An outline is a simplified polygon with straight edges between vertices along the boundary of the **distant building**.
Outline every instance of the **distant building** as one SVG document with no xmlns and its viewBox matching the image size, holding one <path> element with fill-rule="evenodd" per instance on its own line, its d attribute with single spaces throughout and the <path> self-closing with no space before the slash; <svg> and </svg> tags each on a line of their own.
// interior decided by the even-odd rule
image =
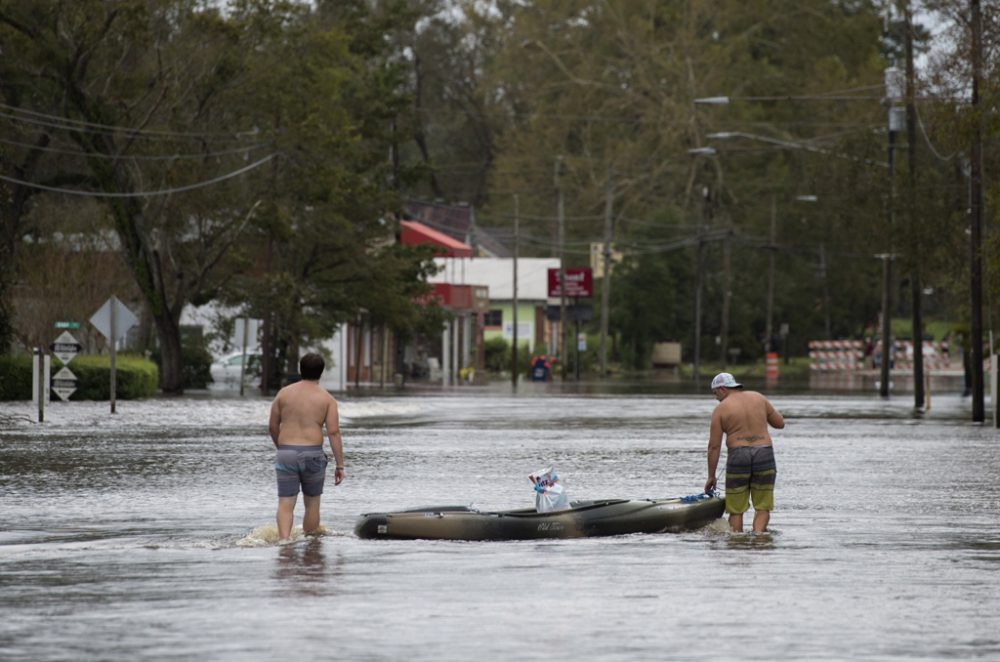
<svg viewBox="0 0 1000 662">
<path fill-rule="evenodd" d="M 403 220 L 418 221 L 428 227 L 444 234 L 471 247 L 473 257 L 510 257 L 512 254 L 506 246 L 476 224 L 475 208 L 466 204 L 454 204 L 434 203 L 410 200 L 405 203 Z"/>
<path fill-rule="evenodd" d="M 483 258 L 461 259 L 436 258 L 435 261 L 443 270 L 428 280 L 433 283 L 473 284 L 487 287 L 489 299 L 483 321 L 484 340 L 499 336 L 511 343 L 513 335 L 513 258 Z M 554 323 L 547 321 L 546 310 L 549 303 L 548 290 L 548 269 L 559 267 L 559 258 L 518 258 L 518 343 L 528 343 L 530 352 L 539 347 L 550 353 L 555 353 L 554 341 L 559 336 L 553 332 Z"/>
</svg>

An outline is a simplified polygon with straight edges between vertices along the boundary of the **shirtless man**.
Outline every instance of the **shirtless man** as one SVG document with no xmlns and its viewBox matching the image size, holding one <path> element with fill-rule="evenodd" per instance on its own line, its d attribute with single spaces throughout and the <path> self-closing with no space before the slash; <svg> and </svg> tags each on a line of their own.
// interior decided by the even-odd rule
<svg viewBox="0 0 1000 662">
<path fill-rule="evenodd" d="M 712 415 L 708 448 L 708 476 L 704 491 L 709 492 L 716 487 L 716 470 L 721 450 L 722 434 L 726 435 L 727 454 L 726 473 L 726 510 L 729 514 L 729 525 L 734 532 L 743 532 L 743 513 L 748 510 L 751 496 L 754 509 L 753 532 L 766 532 L 773 504 L 773 492 L 776 474 L 776 467 L 768 425 L 776 429 L 784 429 L 784 418 L 761 393 L 744 390 L 731 374 L 722 372 L 713 379 L 711 386 L 714 395 L 719 402 Z"/>
<path fill-rule="evenodd" d="M 280 542 L 288 540 L 291 532 L 295 507 L 300 486 L 304 496 L 305 512 L 303 519 L 303 531 L 307 534 L 316 533 L 320 523 L 320 503 L 328 461 L 323 449 L 323 428 L 325 424 L 335 462 L 334 484 L 339 485 L 344 477 L 344 463 L 337 404 L 335 399 L 318 383 L 326 364 L 320 354 L 308 353 L 300 359 L 300 373 L 302 380 L 282 388 L 272 403 L 268 430 L 277 449 L 275 463 L 279 501 L 276 517 Z"/>
</svg>

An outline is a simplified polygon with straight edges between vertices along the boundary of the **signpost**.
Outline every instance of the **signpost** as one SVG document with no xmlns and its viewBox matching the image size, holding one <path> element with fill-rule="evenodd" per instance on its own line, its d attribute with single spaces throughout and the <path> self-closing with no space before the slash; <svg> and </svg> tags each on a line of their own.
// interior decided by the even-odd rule
<svg viewBox="0 0 1000 662">
<path fill-rule="evenodd" d="M 548 297 L 571 297 L 577 302 L 581 298 L 590 298 L 593 294 L 593 288 L 592 269 L 588 267 L 564 268 L 563 271 L 565 283 L 561 283 L 560 269 L 548 268 Z M 579 341 L 581 316 L 575 316 L 576 330 L 578 339 L 576 355 L 575 375 L 578 382 L 580 378 L 580 345 Z M 592 315 L 591 309 L 589 305 L 585 307 L 588 313 Z M 573 307 L 580 308 L 579 304 L 575 303 Z M 586 319 L 590 319 L 589 315 Z"/>
<path fill-rule="evenodd" d="M 134 313 L 113 295 L 105 303 L 90 319 L 91 324 L 103 335 L 109 340 L 110 352 L 110 410 L 112 414 L 116 412 L 116 347 L 119 340 L 124 337 L 130 328 L 137 324 L 138 320 Z"/>
<path fill-rule="evenodd" d="M 69 332 L 64 330 L 50 346 L 52 353 L 64 364 L 52 380 L 52 389 L 64 402 L 76 391 L 77 379 L 67 366 L 83 347 Z M 78 329 L 80 323 L 64 322 L 57 322 L 55 328 L 73 328 L 67 325 L 75 324 Z"/>
<path fill-rule="evenodd" d="M 33 402 L 37 403 L 38 409 L 38 423 L 44 422 L 44 414 L 45 404 L 50 396 L 49 384 L 49 380 L 51 361 L 51 357 L 45 353 L 43 347 L 36 347 L 33 351 L 33 381 L 32 396 Z"/>
</svg>

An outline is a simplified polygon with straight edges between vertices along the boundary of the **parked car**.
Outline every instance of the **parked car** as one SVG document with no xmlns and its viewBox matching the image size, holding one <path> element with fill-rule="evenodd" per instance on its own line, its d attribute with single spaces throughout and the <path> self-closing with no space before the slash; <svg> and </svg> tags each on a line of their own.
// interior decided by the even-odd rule
<svg viewBox="0 0 1000 662">
<path fill-rule="evenodd" d="M 244 356 L 242 350 L 225 356 L 212 363 L 210 371 L 214 384 L 221 386 L 239 388 L 242 364 Z M 259 352 L 254 351 L 246 353 L 247 367 L 244 376 L 245 384 L 250 384 L 261 376 L 261 356 Z"/>
</svg>

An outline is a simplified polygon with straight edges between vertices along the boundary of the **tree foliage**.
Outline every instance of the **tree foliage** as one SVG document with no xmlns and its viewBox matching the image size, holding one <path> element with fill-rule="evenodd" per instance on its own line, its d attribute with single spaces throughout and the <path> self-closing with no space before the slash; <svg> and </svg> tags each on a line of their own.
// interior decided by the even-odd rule
<svg viewBox="0 0 1000 662">
<path fill-rule="evenodd" d="M 368 305 L 372 292 L 379 292 L 383 319 L 405 323 L 427 259 L 383 245 L 392 242 L 394 199 L 385 155 L 391 138 L 391 122 L 404 104 L 399 76 L 381 36 L 405 14 L 398 10 L 372 10 L 366 2 L 308 4 L 278 0 L 238 0 L 223 6 L 191 0 L 129 0 L 113 3 L 83 1 L 0 4 L 0 49 L 18 56 L 3 58 L 0 92 L 6 112 L 0 119 L 13 139 L 4 146 L 4 255 L 13 254 L 29 228 L 30 200 L 45 195 L 88 194 L 103 202 L 109 224 L 156 327 L 162 359 L 161 386 L 167 393 L 182 389 L 179 319 L 184 305 L 216 299 L 249 301 L 249 308 L 271 318 L 275 356 L 321 336 Z M 14 278 L 5 259 L 1 283 L 6 288 Z"/>
<path fill-rule="evenodd" d="M 404 335 L 440 322 L 440 310 L 414 305 L 426 291 L 427 254 L 394 245 L 395 213 L 406 195 L 471 202 L 496 235 L 509 237 L 515 203 L 519 205 L 524 255 L 565 254 L 570 265 L 586 264 L 592 243 L 603 241 L 607 195 L 612 195 L 613 242 L 628 257 L 614 278 L 612 330 L 637 367 L 659 339 L 693 344 L 695 283 L 703 282 L 702 346 L 721 335 L 751 358 L 762 352 L 770 257 L 775 261 L 773 324 L 791 326 L 792 349 L 801 353 L 808 338 L 858 336 L 880 314 L 882 255 L 895 256 L 894 315 L 915 303 L 907 279 L 922 282 L 931 314 L 961 316 L 968 297 L 967 183 L 965 160 L 975 126 L 983 132 L 986 173 L 999 167 L 997 113 L 1000 24 L 996 2 L 984 4 L 983 103 L 970 109 L 968 2 L 926 0 L 946 28 L 934 44 L 920 27 L 913 33 L 928 62 L 917 75 L 918 139 L 912 153 L 897 134 L 890 177 L 884 73 L 904 57 L 906 3 L 868 0 L 550 0 L 444 1 L 143 0 L 42 2 L 0 2 L 0 131 L 0 241 L 0 344 L 10 337 L 10 290 L 24 237 L 40 230 L 37 200 L 67 188 L 96 195 L 157 328 L 164 361 L 160 382 L 167 391 L 180 384 L 178 315 L 186 303 L 222 299 L 266 320 L 272 379 L 304 345 L 315 343 L 345 319 L 389 326 Z M 987 300 L 1000 294 L 996 233 L 986 236 Z M 565 245 L 556 246 L 558 194 L 565 203 Z M 986 208 L 995 210 L 1000 188 L 987 176 Z M 728 105 L 705 105 L 698 100 L 725 95 Z"/>
</svg>

